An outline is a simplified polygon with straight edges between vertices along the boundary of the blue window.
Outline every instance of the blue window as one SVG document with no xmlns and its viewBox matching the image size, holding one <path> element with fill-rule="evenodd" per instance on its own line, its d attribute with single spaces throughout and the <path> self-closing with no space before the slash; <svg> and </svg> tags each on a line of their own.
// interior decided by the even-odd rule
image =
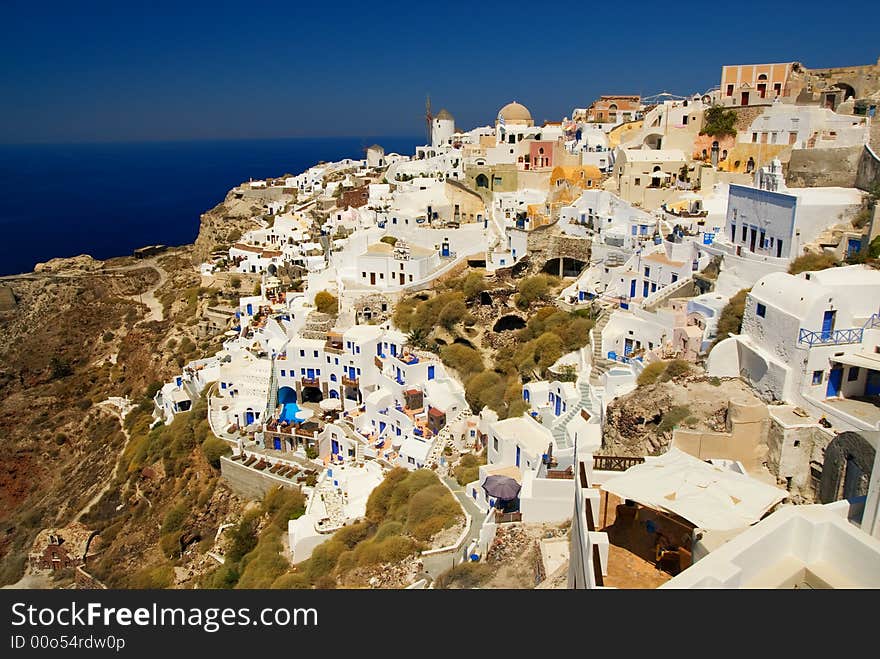
<svg viewBox="0 0 880 659">
<path fill-rule="evenodd" d="M 673 273 L 671 276 L 671 282 L 673 283 L 677 282 L 678 278 L 678 275 Z"/>
<path fill-rule="evenodd" d="M 282 369 L 281 371 L 281 375 L 282 377 L 286 377 L 286 370 Z"/>
<path fill-rule="evenodd" d="M 645 267 L 644 270 L 644 275 L 646 278 L 650 277 L 650 269 L 649 267 Z"/>
<path fill-rule="evenodd" d="M 221 382 L 221 389 L 225 389 L 227 388 L 227 384 L 225 382 Z"/>
<path fill-rule="evenodd" d="M 304 350 L 300 350 L 300 356 L 303 357 L 305 356 L 305 352 Z"/>
<path fill-rule="evenodd" d="M 333 382 L 335 382 L 337 381 L 337 377 L 335 374 L 331 374 L 330 376 L 330 380 Z"/>
<path fill-rule="evenodd" d="M 639 228 L 635 225 L 632 225 L 631 229 L 631 233 L 633 236 L 637 235 L 638 229 Z"/>
<path fill-rule="evenodd" d="M 360 354 L 361 351 L 360 346 L 356 346 L 356 351 L 355 349 L 356 354 Z"/>
<path fill-rule="evenodd" d="M 813 371 L 812 378 L 812 384 L 817 385 L 821 384 L 823 379 L 823 370 L 817 370 Z"/>
<path fill-rule="evenodd" d="M 316 349 L 313 354 L 313 355 L 316 359 L 318 356 L 318 352 Z"/>
<path fill-rule="evenodd" d="M 848 372 L 847 381 L 854 381 L 858 379 L 859 375 L 859 367 L 851 367 Z"/>
<path fill-rule="evenodd" d="M 757 303 L 756 308 L 756 314 L 760 317 L 765 317 L 766 312 L 766 308 L 765 304 Z"/>
</svg>

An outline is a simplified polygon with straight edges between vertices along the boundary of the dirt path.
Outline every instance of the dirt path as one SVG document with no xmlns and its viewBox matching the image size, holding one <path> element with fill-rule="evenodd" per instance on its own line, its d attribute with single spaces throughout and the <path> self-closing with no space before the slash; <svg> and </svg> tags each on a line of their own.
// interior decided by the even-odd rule
<svg viewBox="0 0 880 659">
<path fill-rule="evenodd" d="M 115 479 L 118 472 L 122 456 L 130 441 L 130 435 L 124 423 L 125 414 L 132 408 L 129 404 L 114 402 L 109 399 L 98 404 L 106 408 L 119 419 L 122 431 L 125 436 L 125 441 L 118 454 L 112 471 L 110 475 L 106 480 L 104 486 L 86 504 L 74 518 L 74 522 L 79 522 L 84 515 L 98 502 L 111 487 Z"/>
<path fill-rule="evenodd" d="M 146 305 L 149 310 L 148 314 L 139 322 L 163 321 L 164 317 L 164 310 L 162 305 L 154 293 L 165 284 L 168 278 L 168 273 L 158 264 L 158 259 L 153 257 L 131 265 L 112 268 L 107 268 L 106 271 L 111 271 L 116 272 L 140 269 L 150 267 L 156 270 L 160 276 L 158 282 L 141 294 L 128 296 L 128 299 L 139 302 Z"/>
</svg>

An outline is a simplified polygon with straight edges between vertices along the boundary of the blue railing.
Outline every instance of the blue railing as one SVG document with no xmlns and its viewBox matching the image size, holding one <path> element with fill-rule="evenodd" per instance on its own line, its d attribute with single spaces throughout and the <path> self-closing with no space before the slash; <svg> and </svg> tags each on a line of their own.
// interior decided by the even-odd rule
<svg viewBox="0 0 880 659">
<path fill-rule="evenodd" d="M 861 343 L 864 331 L 863 328 L 851 328 L 847 329 L 823 331 L 813 331 L 804 329 L 800 329 L 798 343 L 806 343 L 811 347 L 815 346 L 830 345 L 839 345 Z"/>
<path fill-rule="evenodd" d="M 880 314 L 873 314 L 865 323 L 862 327 L 823 331 L 815 331 L 804 329 L 799 329 L 799 343 L 805 343 L 811 347 L 816 346 L 853 344 L 862 342 L 865 329 L 872 329 L 880 326 Z"/>
</svg>

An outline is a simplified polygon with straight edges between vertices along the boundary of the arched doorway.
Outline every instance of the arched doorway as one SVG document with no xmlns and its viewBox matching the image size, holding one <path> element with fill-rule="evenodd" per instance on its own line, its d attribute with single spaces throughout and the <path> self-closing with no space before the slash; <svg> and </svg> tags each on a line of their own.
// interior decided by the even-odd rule
<svg viewBox="0 0 880 659">
<path fill-rule="evenodd" d="M 254 410 L 251 408 L 247 408 L 245 415 L 245 425 L 249 425 L 253 423 L 256 419 Z"/>
<path fill-rule="evenodd" d="M 866 495 L 875 457 L 875 449 L 859 432 L 847 431 L 839 434 L 830 442 L 826 449 L 818 491 L 820 502 L 825 503 L 846 499 L 850 499 Z"/>
<path fill-rule="evenodd" d="M 278 390 L 278 404 L 297 403 L 297 395 L 295 390 L 290 387 L 286 386 Z"/>
<path fill-rule="evenodd" d="M 319 402 L 324 399 L 320 387 L 307 386 L 302 388 L 301 394 L 303 404 L 308 402 L 315 403 Z"/>
<path fill-rule="evenodd" d="M 335 389 L 331 389 L 329 392 L 329 398 L 334 399 L 338 399 L 339 397 L 339 392 Z"/>
<path fill-rule="evenodd" d="M 655 188 L 659 188 L 661 184 L 662 178 L 662 171 L 660 166 L 655 166 L 652 172 L 651 187 Z"/>
<path fill-rule="evenodd" d="M 843 100 L 845 101 L 851 98 L 856 98 L 856 92 L 854 88 L 848 84 L 844 83 L 838 82 L 835 86 L 845 92 L 844 93 Z"/>
<path fill-rule="evenodd" d="M 489 188 L 489 182 L 488 177 L 484 174 L 479 174 L 476 178 L 476 186 L 479 188 Z"/>
</svg>

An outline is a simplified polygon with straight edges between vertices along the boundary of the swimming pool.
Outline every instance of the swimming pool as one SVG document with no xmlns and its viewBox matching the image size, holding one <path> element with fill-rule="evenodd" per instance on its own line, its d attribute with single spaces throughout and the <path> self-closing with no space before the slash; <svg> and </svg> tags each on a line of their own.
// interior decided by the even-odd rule
<svg viewBox="0 0 880 659">
<path fill-rule="evenodd" d="M 296 403 L 290 402 L 282 405 L 283 409 L 279 417 L 279 421 L 284 421 L 291 422 L 300 421 L 294 417 L 300 411 L 300 407 Z"/>
</svg>

